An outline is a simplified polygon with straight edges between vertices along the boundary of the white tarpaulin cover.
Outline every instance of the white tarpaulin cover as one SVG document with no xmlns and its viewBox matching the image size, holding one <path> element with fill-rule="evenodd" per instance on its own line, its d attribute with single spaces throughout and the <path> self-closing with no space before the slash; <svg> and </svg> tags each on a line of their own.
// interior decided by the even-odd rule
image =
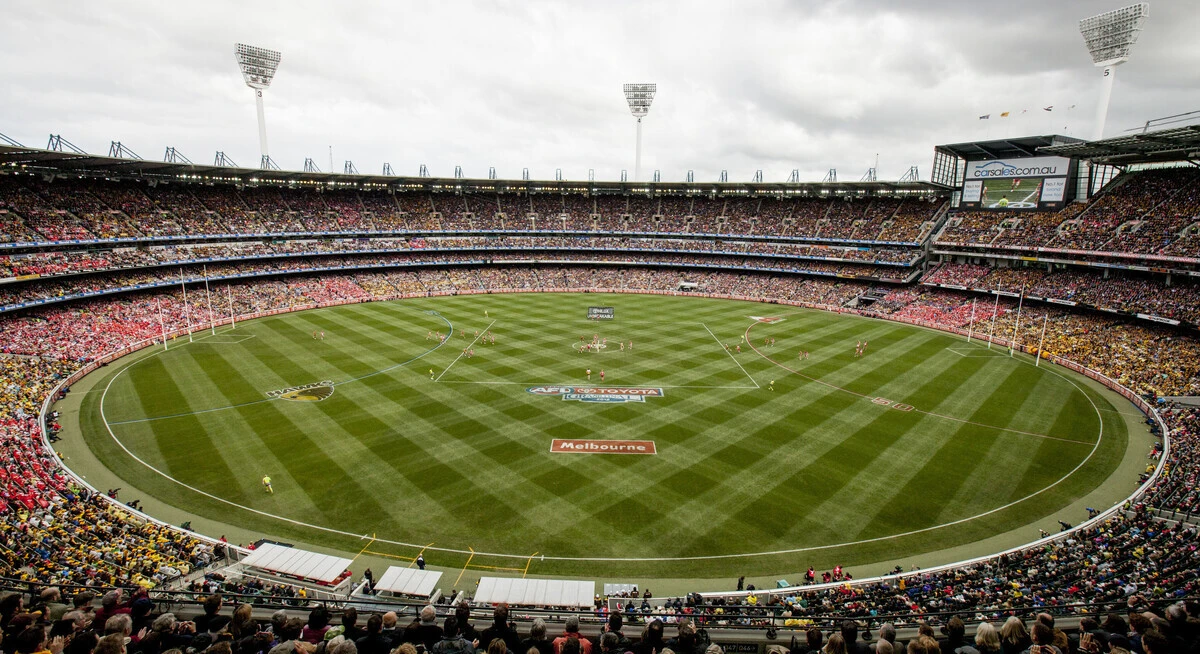
<svg viewBox="0 0 1200 654">
<path fill-rule="evenodd" d="M 385 572 L 376 582 L 374 588 L 376 592 L 391 592 L 427 598 L 432 595 L 443 573 L 439 571 L 427 571 L 414 568 L 406 568 L 391 566 Z"/>
<path fill-rule="evenodd" d="M 514 605 L 584 607 L 593 606 L 596 581 L 582 581 L 481 577 L 473 601 L 484 603 L 495 603 L 504 602 Z"/>
<path fill-rule="evenodd" d="M 325 583 L 333 583 L 352 563 L 351 559 L 332 556 L 269 543 L 264 543 L 241 561 L 244 565 L 276 574 L 287 575 Z"/>
</svg>

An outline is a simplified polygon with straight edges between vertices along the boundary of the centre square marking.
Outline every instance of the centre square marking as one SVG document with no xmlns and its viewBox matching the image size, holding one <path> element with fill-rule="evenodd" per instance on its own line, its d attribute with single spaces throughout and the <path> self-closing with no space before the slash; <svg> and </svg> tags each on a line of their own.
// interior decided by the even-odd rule
<svg viewBox="0 0 1200 654">
<path fill-rule="evenodd" d="M 584 439 L 552 439 L 550 453 L 563 453 L 636 454 L 657 455 L 655 441 L 633 440 L 606 440 Z"/>
</svg>

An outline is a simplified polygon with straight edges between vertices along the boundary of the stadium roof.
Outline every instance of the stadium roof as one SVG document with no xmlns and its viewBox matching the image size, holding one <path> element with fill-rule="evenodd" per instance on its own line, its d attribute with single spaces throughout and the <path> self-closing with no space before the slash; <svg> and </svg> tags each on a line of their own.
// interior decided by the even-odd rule
<svg viewBox="0 0 1200 654">
<path fill-rule="evenodd" d="M 961 143 L 936 146 L 935 150 L 953 155 L 968 161 L 986 160 L 1017 157 L 1030 157 L 1045 153 L 1045 147 L 1084 142 L 1080 139 L 1059 135 L 1046 135 Z"/>
<path fill-rule="evenodd" d="M 374 585 L 375 592 L 389 592 L 424 597 L 431 597 L 443 573 L 439 571 L 425 570 L 390 566 Z"/>
<path fill-rule="evenodd" d="M 1200 125 L 1190 125 L 1111 138 L 1096 141 L 1059 144 L 1042 148 L 1041 153 L 1080 158 L 1103 164 L 1115 165 L 1192 160 L 1200 158 Z"/>
<path fill-rule="evenodd" d="M 244 565 L 274 573 L 319 582 L 330 583 L 336 580 L 352 563 L 351 559 L 317 553 L 271 543 L 264 543 L 241 561 Z"/>
<path fill-rule="evenodd" d="M 131 158 L 121 158 L 14 146 L 0 144 L 0 168 L 13 167 L 31 173 L 115 177 L 162 181 L 211 182 L 217 183 L 306 185 L 351 188 L 391 188 L 409 191 L 455 191 L 459 190 L 502 191 L 633 193 L 716 193 L 724 195 L 776 193 L 817 196 L 886 193 L 933 193 L 947 191 L 947 187 L 929 182 L 869 181 L 781 183 L 758 182 L 637 182 L 569 180 L 507 180 L 387 176 L 383 175 L 307 172 L 165 162 Z"/>
<path fill-rule="evenodd" d="M 590 607 L 594 602 L 595 581 L 481 577 L 474 596 L 474 602 L 482 604 L 493 604 L 503 602 L 516 605 L 541 606 Z"/>
</svg>

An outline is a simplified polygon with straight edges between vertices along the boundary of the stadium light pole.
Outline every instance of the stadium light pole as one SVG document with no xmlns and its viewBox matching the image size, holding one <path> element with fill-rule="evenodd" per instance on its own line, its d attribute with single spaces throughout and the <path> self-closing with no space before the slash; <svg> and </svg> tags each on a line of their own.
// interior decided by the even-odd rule
<svg viewBox="0 0 1200 654">
<path fill-rule="evenodd" d="M 280 52 L 239 43 L 235 47 L 235 57 L 247 85 L 255 91 L 261 158 L 260 169 L 269 169 L 271 161 L 268 152 L 263 99 L 263 91 L 270 86 L 281 59 Z"/>
<path fill-rule="evenodd" d="M 1128 61 L 1130 50 L 1139 37 L 1148 14 L 1149 4 L 1142 2 L 1080 20 L 1079 27 L 1095 66 L 1103 69 L 1103 80 L 1092 140 L 1102 139 L 1115 77 L 1116 66 Z"/>
<path fill-rule="evenodd" d="M 633 181 L 639 181 L 642 137 L 642 118 L 647 115 L 656 93 L 656 84 L 650 83 L 626 83 L 624 87 L 624 93 L 632 114 L 637 120 L 636 144 L 634 177 Z"/>
</svg>

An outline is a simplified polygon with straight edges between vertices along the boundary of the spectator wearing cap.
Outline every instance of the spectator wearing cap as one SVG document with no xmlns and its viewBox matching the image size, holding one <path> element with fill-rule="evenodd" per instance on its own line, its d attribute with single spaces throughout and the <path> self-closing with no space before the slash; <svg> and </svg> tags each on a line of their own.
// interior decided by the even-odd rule
<svg viewBox="0 0 1200 654">
<path fill-rule="evenodd" d="M 151 615 L 154 605 L 150 599 L 145 597 L 141 597 L 133 601 L 130 608 L 131 628 L 131 632 L 134 642 L 137 642 L 143 629 L 148 630 L 153 623 L 153 619 Z"/>
<path fill-rule="evenodd" d="M 579 630 L 580 621 L 578 615 L 572 615 L 567 618 L 563 634 L 553 641 L 554 654 L 562 654 L 563 644 L 568 640 L 574 640 L 578 642 L 582 654 L 591 654 L 592 650 L 592 644 L 590 640 L 581 637 Z"/>
</svg>

